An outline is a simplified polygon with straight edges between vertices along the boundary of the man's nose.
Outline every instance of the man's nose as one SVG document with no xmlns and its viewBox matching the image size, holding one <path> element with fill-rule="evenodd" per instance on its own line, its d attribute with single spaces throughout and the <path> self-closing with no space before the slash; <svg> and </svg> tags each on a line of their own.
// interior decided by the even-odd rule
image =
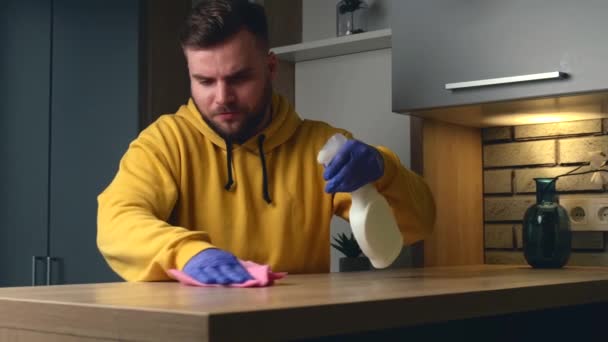
<svg viewBox="0 0 608 342">
<path fill-rule="evenodd" d="M 232 87 L 228 84 L 224 82 L 219 82 L 216 91 L 216 100 L 217 104 L 223 105 L 228 104 L 234 101 L 234 93 Z"/>
</svg>

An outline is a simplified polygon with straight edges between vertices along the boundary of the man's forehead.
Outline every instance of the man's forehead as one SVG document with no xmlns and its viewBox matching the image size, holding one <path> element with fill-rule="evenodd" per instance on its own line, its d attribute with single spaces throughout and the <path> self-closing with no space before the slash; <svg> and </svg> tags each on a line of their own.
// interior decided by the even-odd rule
<svg viewBox="0 0 608 342">
<path fill-rule="evenodd" d="M 246 72 L 250 72 L 254 70 L 254 66 L 247 62 L 242 63 L 229 63 L 211 64 L 201 63 L 189 64 L 189 68 L 192 75 L 196 77 L 202 78 L 221 77 L 225 77 L 232 76 L 237 74 Z"/>
<path fill-rule="evenodd" d="M 249 56 L 259 54 L 260 52 L 260 46 L 256 43 L 256 39 L 252 34 L 245 30 L 241 30 L 236 34 L 224 41 L 207 47 L 203 47 L 189 46 L 185 47 L 186 54 L 201 56 L 208 56 L 241 55 Z"/>
<path fill-rule="evenodd" d="M 190 60 L 206 60 L 210 61 L 214 60 L 218 60 L 226 62 L 235 61 L 245 61 L 257 58 L 262 54 L 256 49 L 238 49 L 233 47 L 221 48 L 209 47 L 211 48 L 185 48 L 185 56 Z"/>
<path fill-rule="evenodd" d="M 250 60 L 258 52 L 245 49 L 228 49 L 206 48 L 186 48 L 185 53 L 186 57 L 190 60 L 221 60 L 226 62 L 242 60 Z"/>
</svg>

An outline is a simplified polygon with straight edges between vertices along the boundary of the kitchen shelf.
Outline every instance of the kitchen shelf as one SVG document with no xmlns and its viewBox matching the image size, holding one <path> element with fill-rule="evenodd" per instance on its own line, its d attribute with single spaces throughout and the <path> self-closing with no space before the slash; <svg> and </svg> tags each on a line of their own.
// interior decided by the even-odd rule
<svg viewBox="0 0 608 342">
<path fill-rule="evenodd" d="M 350 54 L 387 48 L 391 48 L 391 29 L 383 29 L 353 35 L 337 37 L 291 45 L 278 47 L 271 49 L 277 56 L 281 60 L 292 62 L 299 62 Z"/>
</svg>

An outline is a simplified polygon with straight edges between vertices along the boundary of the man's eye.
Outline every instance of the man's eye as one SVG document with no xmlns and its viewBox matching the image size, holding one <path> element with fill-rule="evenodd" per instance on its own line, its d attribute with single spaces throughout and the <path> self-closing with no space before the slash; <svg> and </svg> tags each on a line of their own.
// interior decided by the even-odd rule
<svg viewBox="0 0 608 342">
<path fill-rule="evenodd" d="M 248 80 L 249 78 L 249 76 L 247 75 L 238 75 L 231 78 L 230 77 L 230 82 L 236 84 L 244 82 Z"/>
<path fill-rule="evenodd" d="M 199 84 L 204 85 L 212 85 L 213 82 L 210 80 L 199 80 Z"/>
</svg>

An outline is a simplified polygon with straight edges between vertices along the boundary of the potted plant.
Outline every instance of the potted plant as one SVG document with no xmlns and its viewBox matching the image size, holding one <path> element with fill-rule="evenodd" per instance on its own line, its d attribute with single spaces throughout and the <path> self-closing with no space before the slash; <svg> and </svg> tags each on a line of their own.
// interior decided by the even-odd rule
<svg viewBox="0 0 608 342">
<path fill-rule="evenodd" d="M 365 1 L 361 0 L 340 0 L 336 6 L 336 22 L 337 26 L 336 29 L 337 36 L 341 36 L 365 32 L 367 28 L 367 11 L 369 7 Z"/>
<path fill-rule="evenodd" d="M 371 268 L 369 259 L 361 254 L 362 252 L 353 234 L 351 233 L 349 238 L 345 233 L 341 233 L 333 237 L 334 242 L 330 245 L 345 255 L 346 256 L 339 259 L 339 272 L 360 271 L 368 270 Z"/>
</svg>

